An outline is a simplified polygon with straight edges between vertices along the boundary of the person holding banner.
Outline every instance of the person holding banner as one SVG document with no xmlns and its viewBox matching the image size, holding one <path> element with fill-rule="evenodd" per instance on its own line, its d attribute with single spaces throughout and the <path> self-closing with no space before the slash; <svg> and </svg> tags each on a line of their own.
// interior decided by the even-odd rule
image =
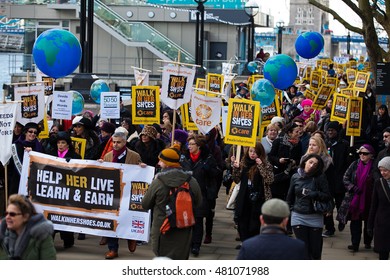
<svg viewBox="0 0 390 280">
<path fill-rule="evenodd" d="M 30 122 L 25 125 L 23 129 L 23 134 L 19 138 L 12 146 L 12 157 L 10 161 L 10 165 L 8 177 L 10 181 L 9 184 L 9 195 L 18 193 L 19 188 L 20 176 L 22 169 L 24 153 L 25 151 L 30 152 L 30 151 L 43 152 L 43 148 L 37 137 L 40 131 L 38 124 L 33 122 Z"/>
<path fill-rule="evenodd" d="M 46 220 L 42 214 L 38 214 L 34 206 L 28 198 L 18 194 L 14 194 L 9 197 L 7 208 L 4 219 L 2 219 L 0 227 L 0 260 L 56 260 L 56 251 L 52 237 L 53 231 L 53 227 L 52 223 Z"/>
<path fill-rule="evenodd" d="M 100 141 L 97 134 L 93 129 L 91 120 L 88 118 L 83 117 L 78 121 L 74 123 L 73 128 L 74 137 L 79 138 L 86 139 L 86 143 L 85 154 L 84 159 L 95 159 L 95 157 Z"/>
<path fill-rule="evenodd" d="M 112 162 L 128 164 L 139 164 L 142 166 L 147 166 L 144 164 L 142 164 L 141 158 L 139 154 L 131 150 L 126 147 L 127 140 L 125 134 L 121 132 L 115 132 L 112 137 L 113 150 L 106 154 L 103 160 L 99 159 L 98 161 Z M 109 251 L 105 255 L 105 259 L 113 259 L 118 257 L 119 239 L 111 237 L 105 238 L 103 237 L 99 245 L 103 245 L 107 244 Z M 136 240 L 128 240 L 128 248 L 130 252 L 134 252 L 136 249 Z M 117 186 L 118 188 L 121 186 Z"/>
<path fill-rule="evenodd" d="M 134 150 L 141 156 L 142 162 L 148 165 L 153 167 L 157 167 L 158 161 L 158 156 L 165 147 L 163 141 L 156 140 L 157 134 L 157 130 L 153 126 L 149 125 L 145 125 L 143 129 L 139 135 L 140 138 L 135 142 L 134 146 Z"/>
<path fill-rule="evenodd" d="M 61 131 L 57 133 L 56 138 L 56 144 L 54 150 L 51 151 L 51 155 L 61 158 L 72 159 L 81 159 L 81 156 L 76 153 L 72 144 L 72 142 L 70 136 L 67 132 L 65 132 Z M 73 232 L 61 231 L 60 232 L 60 237 L 63 241 L 63 246 L 65 249 L 70 248 L 74 245 L 74 236 Z"/>
</svg>

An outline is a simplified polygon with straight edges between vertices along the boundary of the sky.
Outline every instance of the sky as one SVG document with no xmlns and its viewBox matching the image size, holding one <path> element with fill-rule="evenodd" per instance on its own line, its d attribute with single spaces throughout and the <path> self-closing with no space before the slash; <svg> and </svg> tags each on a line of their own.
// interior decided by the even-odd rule
<svg viewBox="0 0 390 280">
<path fill-rule="evenodd" d="M 277 22 L 283 20 L 287 26 L 289 19 L 289 8 L 290 0 L 256 0 L 258 4 L 263 12 L 270 12 L 274 17 L 274 21 Z M 340 0 L 330 0 L 330 8 L 335 10 L 346 19 L 347 18 L 349 22 L 360 27 L 358 18 L 354 14 L 351 9 L 347 6 Z M 345 27 L 335 20 L 333 20 L 333 16 L 329 14 L 329 21 L 330 29 L 333 30 L 333 35 L 347 35 L 347 31 Z"/>
</svg>

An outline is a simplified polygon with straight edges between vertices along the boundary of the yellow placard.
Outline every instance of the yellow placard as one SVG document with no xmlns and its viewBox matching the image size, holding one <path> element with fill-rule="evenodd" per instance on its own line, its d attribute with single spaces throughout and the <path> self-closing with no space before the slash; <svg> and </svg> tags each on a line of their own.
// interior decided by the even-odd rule
<svg viewBox="0 0 390 280">
<path fill-rule="evenodd" d="M 350 102 L 350 97 L 346 95 L 335 93 L 334 96 L 332 109 L 330 119 L 332 121 L 337 121 L 343 124 L 348 117 L 348 113 Z"/>
<path fill-rule="evenodd" d="M 260 111 L 259 101 L 254 101 L 243 99 L 230 99 L 229 101 L 227 119 L 227 129 L 224 141 L 227 144 L 255 147 Z"/>
<path fill-rule="evenodd" d="M 354 90 L 356 91 L 365 92 L 367 88 L 370 76 L 371 75 L 367 72 L 359 72 L 361 71 L 357 72 L 356 77 L 354 83 Z"/>
<path fill-rule="evenodd" d="M 353 89 L 347 88 L 343 89 L 340 89 L 340 93 L 344 95 L 350 96 L 354 96 L 354 92 Z"/>
<path fill-rule="evenodd" d="M 310 84 L 310 88 L 314 90 L 318 90 L 319 89 L 321 84 L 322 84 L 322 76 L 320 71 L 312 71 L 311 73 Z"/>
<path fill-rule="evenodd" d="M 339 80 L 337 78 L 333 77 L 327 77 L 326 80 L 326 84 L 332 87 L 337 88 L 338 86 Z"/>
<path fill-rule="evenodd" d="M 313 104 L 312 106 L 314 109 L 321 110 L 325 107 L 328 100 L 331 96 L 334 90 L 334 88 L 328 85 L 321 84 L 320 88 L 317 95 L 313 102 Z"/>
<path fill-rule="evenodd" d="M 224 77 L 222 74 L 209 73 L 207 76 L 207 83 L 206 81 L 207 90 L 218 93 L 223 93 Z"/>
<path fill-rule="evenodd" d="M 85 156 L 86 144 L 86 139 L 74 137 L 71 137 L 72 144 L 76 153 L 80 155 L 83 160 Z"/>
<path fill-rule="evenodd" d="M 197 131 L 198 129 L 197 125 L 193 122 L 193 120 L 191 116 L 191 101 L 188 103 L 183 104 L 183 108 L 186 121 L 185 126 L 187 130 L 193 130 Z"/>
<path fill-rule="evenodd" d="M 160 90 L 159 86 L 132 86 L 132 124 L 149 124 L 160 123 Z"/>
<path fill-rule="evenodd" d="M 273 102 L 270 106 L 263 108 L 261 108 L 261 126 L 266 126 L 271 123 L 272 118 L 276 116 L 281 116 L 280 108 L 280 104 L 279 100 L 280 99 L 275 96 L 275 98 Z"/>
<path fill-rule="evenodd" d="M 362 113 L 363 103 L 363 99 L 360 97 L 351 97 L 350 100 L 350 104 L 348 112 L 348 120 L 346 130 L 346 135 L 349 136 L 360 136 L 361 132 Z"/>
<path fill-rule="evenodd" d="M 197 78 L 196 81 L 196 88 L 201 89 L 206 89 L 206 79 L 202 78 Z"/>
<path fill-rule="evenodd" d="M 356 70 L 352 69 L 348 69 L 346 70 L 347 80 L 348 84 L 350 84 L 354 82 L 356 78 Z"/>
</svg>

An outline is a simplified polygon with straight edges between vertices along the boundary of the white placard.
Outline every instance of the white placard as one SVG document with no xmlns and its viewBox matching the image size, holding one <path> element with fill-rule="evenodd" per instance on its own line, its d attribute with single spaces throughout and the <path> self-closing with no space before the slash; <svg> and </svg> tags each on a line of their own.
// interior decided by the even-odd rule
<svg viewBox="0 0 390 280">
<path fill-rule="evenodd" d="M 52 118 L 57 119 L 67 120 L 71 120 L 72 116 L 72 110 L 73 94 L 68 92 L 58 91 L 54 91 L 53 93 L 52 114 Z"/>
<path fill-rule="evenodd" d="M 119 119 L 120 117 L 120 93 L 118 92 L 102 92 L 101 95 L 101 118 L 106 119 Z"/>
</svg>

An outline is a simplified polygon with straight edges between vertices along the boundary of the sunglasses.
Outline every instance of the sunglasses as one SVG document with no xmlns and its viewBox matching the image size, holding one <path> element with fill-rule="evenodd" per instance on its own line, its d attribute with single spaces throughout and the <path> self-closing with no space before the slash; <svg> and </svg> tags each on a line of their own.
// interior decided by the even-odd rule
<svg viewBox="0 0 390 280">
<path fill-rule="evenodd" d="M 37 135 L 38 133 L 38 131 L 30 130 L 26 131 L 31 134 L 33 134 Z"/>
<path fill-rule="evenodd" d="M 22 215 L 22 213 L 8 212 L 7 211 L 4 213 L 6 217 L 7 216 L 9 215 L 11 217 L 16 217 L 14 216 Z"/>
<path fill-rule="evenodd" d="M 370 154 L 369 152 L 360 152 L 357 154 L 361 155 L 365 155 L 366 156 Z"/>
</svg>

